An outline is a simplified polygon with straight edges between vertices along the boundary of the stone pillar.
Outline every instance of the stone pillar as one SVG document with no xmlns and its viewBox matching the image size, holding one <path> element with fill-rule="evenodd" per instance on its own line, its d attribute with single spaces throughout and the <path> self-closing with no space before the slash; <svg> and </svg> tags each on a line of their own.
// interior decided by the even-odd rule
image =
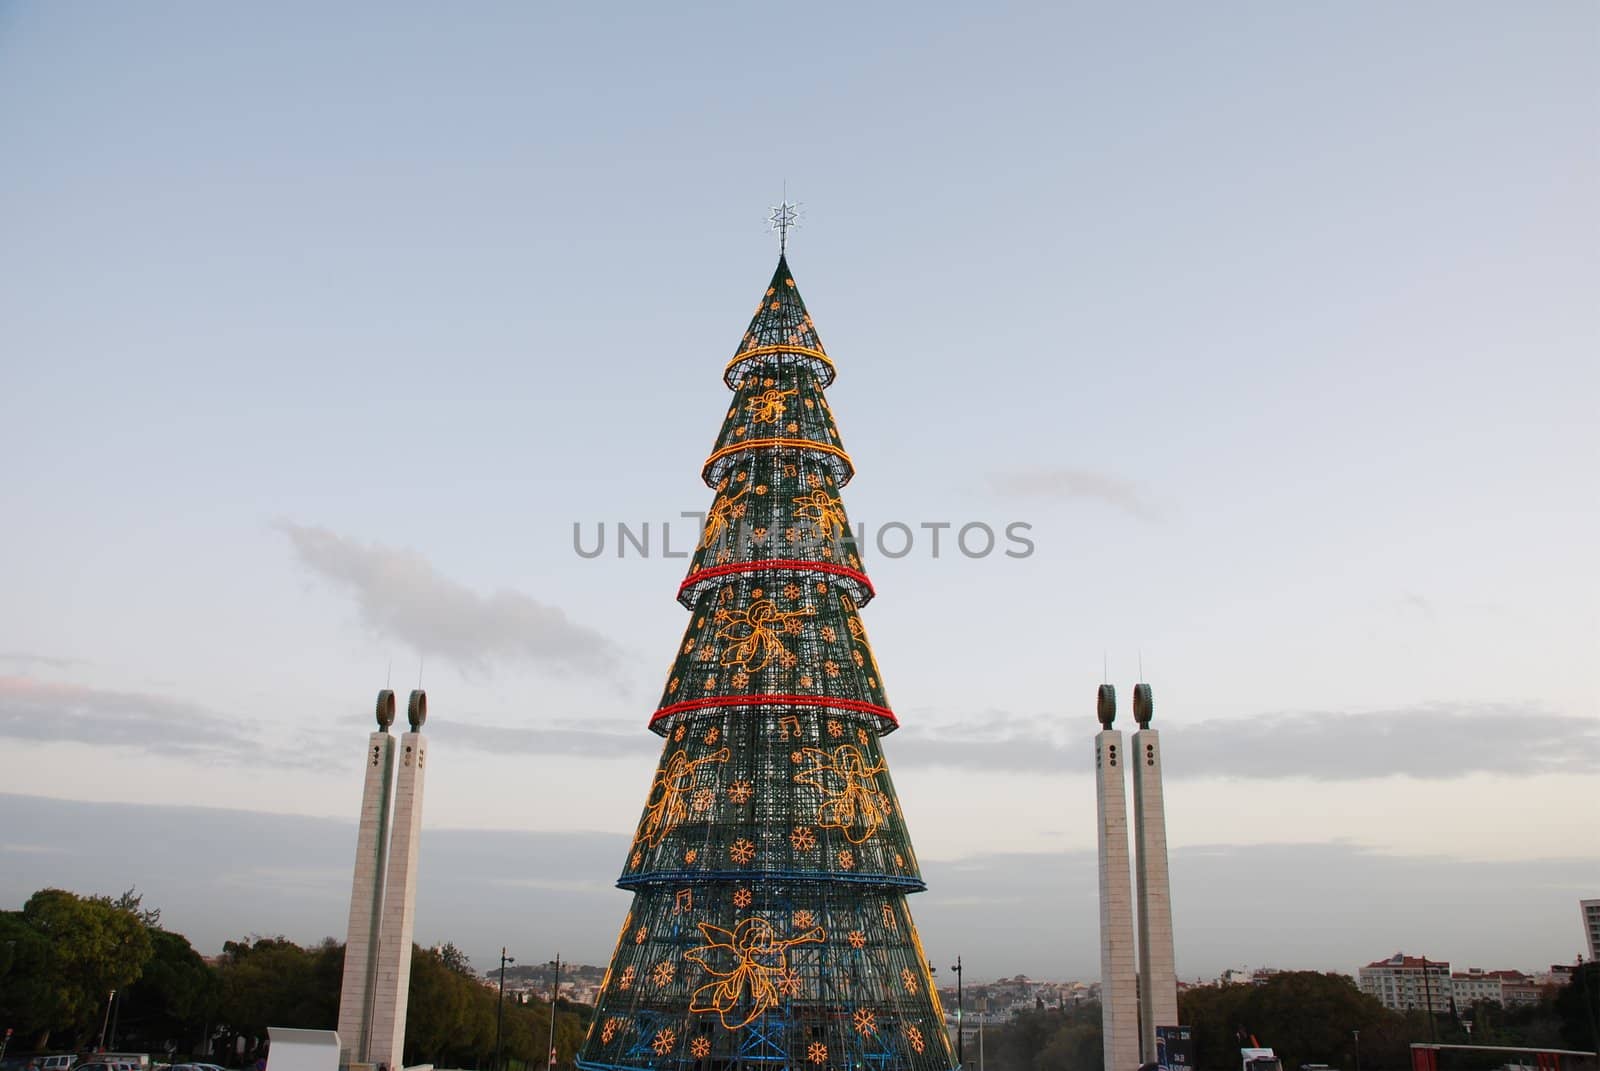
<svg viewBox="0 0 1600 1071">
<path fill-rule="evenodd" d="M 1115 693 L 1109 684 L 1100 687 L 1098 706 L 1103 730 L 1095 736 L 1103 1034 L 1105 1071 L 1136 1071 L 1139 1065 L 1138 1007 L 1125 777 L 1126 756 L 1121 732 L 1111 728 L 1115 715 Z"/>
<path fill-rule="evenodd" d="M 1156 1060 L 1156 1026 L 1178 1026 L 1177 995 L 1159 733 L 1148 726 L 1154 709 L 1149 685 L 1139 683 L 1134 690 L 1134 711 L 1141 728 L 1132 735 L 1132 753 L 1128 759 L 1133 769 L 1139 960 L 1141 1041 L 1144 1062 Z"/>
<path fill-rule="evenodd" d="M 384 894 L 382 939 L 377 958 L 377 979 L 369 1063 L 386 1066 L 386 1071 L 399 1071 L 402 1067 L 414 928 L 414 909 L 427 742 L 420 730 L 426 717 L 426 695 L 420 690 L 412 691 L 407 713 L 412 729 L 399 739 L 400 758 L 393 810 L 393 825 Z"/>
<path fill-rule="evenodd" d="M 370 1039 L 376 958 L 382 914 L 383 880 L 387 857 L 390 801 L 394 764 L 394 740 L 388 730 L 394 719 L 395 705 L 392 690 L 379 692 L 376 715 L 380 729 L 370 735 L 365 760 L 365 776 L 358 831 L 338 1020 L 341 1066 L 365 1062 Z"/>
</svg>

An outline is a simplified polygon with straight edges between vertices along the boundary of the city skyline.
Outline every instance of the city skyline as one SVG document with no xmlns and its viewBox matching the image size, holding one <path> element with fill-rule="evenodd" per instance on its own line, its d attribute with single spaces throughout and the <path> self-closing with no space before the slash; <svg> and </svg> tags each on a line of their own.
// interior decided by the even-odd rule
<svg viewBox="0 0 1600 1071">
<path fill-rule="evenodd" d="M 0 812 L 59 820 L 71 835 L 9 822 L 0 839 L 0 907 L 68 878 L 143 887 L 212 935 L 246 924 L 231 900 L 197 898 L 128 842 L 83 840 L 82 828 L 183 805 L 236 808 L 280 873 L 229 853 L 188 879 L 213 891 L 247 880 L 283 889 L 281 924 L 318 938 L 320 876 L 267 842 L 292 827 L 353 820 L 371 694 L 423 684 L 434 703 L 425 841 L 550 845 L 629 832 L 659 743 L 645 728 L 685 612 L 671 602 L 687 563 L 660 554 L 660 525 L 711 504 L 695 477 L 727 397 L 718 379 L 778 254 L 761 218 L 787 187 L 805 208 L 788 256 L 840 373 L 830 395 L 862 474 L 851 486 L 852 519 L 913 534 L 911 554 L 866 553 L 881 599 L 863 611 L 901 728 L 884 743 L 931 888 L 912 902 L 933 955 L 976 946 L 1005 913 L 1003 942 L 1026 956 L 1068 889 L 1094 887 L 1093 690 L 1148 679 L 1159 700 L 1179 977 L 1271 926 L 1300 960 L 1482 943 L 1481 962 L 1508 962 L 1481 922 L 1532 902 L 1564 905 L 1541 938 L 1555 957 L 1577 900 L 1600 889 L 1600 835 L 1591 818 L 1600 761 L 1594 445 L 1596 224 L 1590 10 L 1574 2 L 1518 11 L 1486 3 L 1449 8 L 1193 11 L 919 9 L 918 19 L 819 5 L 775 47 L 705 10 L 542 13 L 502 4 L 445 25 L 429 10 L 86 11 L 32 4 L 0 10 L 0 224 L 0 445 L 13 460 L 0 547 Z M 610 888 L 621 852 L 491 871 L 542 914 L 578 885 L 596 901 L 592 940 L 606 945 L 627 895 Z M 472 887 L 423 875 L 418 939 L 481 923 Z M 653 525 L 652 555 L 582 557 L 573 541 L 599 524 Z M 1031 554 L 967 556 L 954 541 L 965 524 L 1026 525 Z M 1300 934 L 1292 910 L 1308 897 L 1337 928 Z M 524 932 L 547 945 L 573 927 L 540 916 Z M 1073 963 L 1080 934 L 1033 953 Z"/>
</svg>

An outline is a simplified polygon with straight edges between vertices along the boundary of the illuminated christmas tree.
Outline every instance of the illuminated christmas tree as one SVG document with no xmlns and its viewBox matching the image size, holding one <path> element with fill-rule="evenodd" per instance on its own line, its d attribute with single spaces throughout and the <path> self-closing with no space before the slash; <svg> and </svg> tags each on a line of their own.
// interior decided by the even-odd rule
<svg viewBox="0 0 1600 1071">
<path fill-rule="evenodd" d="M 896 726 L 859 611 L 873 597 L 839 495 L 853 474 L 824 392 L 835 375 L 783 257 L 723 378 L 734 397 L 701 475 L 716 493 L 679 597 L 691 616 L 650 726 L 666 741 L 618 887 L 634 893 L 578 1063 L 582 1069 L 722 1069 L 742 1065 L 807 1069 L 946 1071 L 954 1065 L 938 996 L 905 897 L 924 888 L 878 739 Z"/>
</svg>

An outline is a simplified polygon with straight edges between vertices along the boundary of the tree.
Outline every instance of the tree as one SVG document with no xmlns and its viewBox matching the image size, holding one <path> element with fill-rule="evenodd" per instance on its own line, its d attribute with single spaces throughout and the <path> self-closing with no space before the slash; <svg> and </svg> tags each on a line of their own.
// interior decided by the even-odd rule
<svg viewBox="0 0 1600 1071">
<path fill-rule="evenodd" d="M 1087 1003 L 1064 1009 L 1037 1009 L 1016 1014 L 1010 1023 L 989 1032 L 986 1047 L 986 1063 L 991 1063 L 1000 1071 L 1095 1071 L 1103 1066 L 1103 1041 L 1101 1004 Z"/>
<path fill-rule="evenodd" d="M 407 1064 L 432 1063 L 438 1066 L 470 1066 L 480 1056 L 492 1050 L 492 1036 L 486 1041 L 476 1036 L 471 1021 L 476 991 L 487 993 L 486 989 L 449 965 L 441 951 L 417 949 L 413 951 L 404 1059 Z"/>
<path fill-rule="evenodd" d="M 42 1026 L 47 1033 L 61 1031 L 70 1033 L 75 1044 L 82 1044 L 93 1035 L 110 994 L 136 980 L 153 951 L 149 931 L 135 912 L 115 906 L 108 897 L 80 897 L 64 890 L 48 889 L 35 893 L 22 908 L 22 920 L 49 943 L 51 955 L 49 1006 Z"/>
<path fill-rule="evenodd" d="M 202 1040 L 207 1025 L 214 1020 L 220 995 L 217 976 L 183 936 L 159 929 L 150 930 L 153 951 L 140 979 L 128 988 L 119 1013 L 123 1034 L 135 1048 L 157 1052 L 166 1050 L 168 1042 L 188 1053 Z"/>
<path fill-rule="evenodd" d="M 30 1047 L 38 1048 L 46 1045 L 55 1004 L 53 983 L 54 959 L 48 940 L 28 924 L 22 912 L 0 912 L 0 947 L 8 953 L 9 969 L 0 973 L 0 1007 L 6 1010 L 6 1025 L 15 1027 L 20 1048 L 25 1038 Z"/>
<path fill-rule="evenodd" d="M 115 898 L 95 897 L 94 899 L 107 903 L 114 908 L 134 915 L 148 928 L 153 930 L 159 928 L 161 913 L 160 908 L 146 909 L 142 907 L 142 894 L 138 894 L 136 888 L 131 887 Z"/>
<path fill-rule="evenodd" d="M 438 948 L 438 957 L 446 968 L 458 974 L 471 978 L 476 977 L 467 955 L 451 942 L 446 942 Z"/>
<path fill-rule="evenodd" d="M 406 1064 L 431 1063 L 440 1066 L 475 1066 L 493 1058 L 498 993 L 464 968 L 464 955 L 452 965 L 451 944 L 432 951 L 414 947 L 405 1050 Z M 524 1004 L 508 1000 L 504 1010 L 503 1050 L 510 1067 L 541 1066 L 545 1061 L 550 1024 L 550 1005 L 540 1002 Z M 558 1050 L 568 1061 L 582 1040 L 585 1027 L 581 1017 L 564 1006 L 557 1011 L 555 1039 Z"/>
<path fill-rule="evenodd" d="M 931 1071 L 952 1066 L 955 1057 L 907 898 L 924 886 L 879 738 L 897 725 L 860 611 L 874 596 L 840 495 L 854 473 L 824 393 L 835 373 L 782 256 L 722 381 L 734 392 L 715 445 L 699 473 L 714 495 L 677 599 L 690 613 L 650 726 L 667 739 L 619 881 L 634 897 L 594 1015 L 602 1025 L 583 1042 L 584 1063 L 631 1067 L 724 1066 L 756 1059 L 773 1065 Z"/>
<path fill-rule="evenodd" d="M 1353 1061 L 1353 1030 L 1360 1030 L 1364 1068 L 1405 1067 L 1407 1062 L 1404 1052 L 1396 1053 L 1395 1044 L 1405 1033 L 1397 1028 L 1404 1022 L 1360 990 L 1348 976 L 1313 972 L 1285 972 L 1271 976 L 1263 985 L 1220 985 L 1193 987 L 1180 993 L 1179 1018 L 1193 1028 L 1196 1059 L 1199 1067 L 1219 1070 L 1239 1067 L 1239 1049 L 1256 1041 L 1273 1048 L 1287 1068 L 1306 1061 L 1344 1067 Z"/>
<path fill-rule="evenodd" d="M 343 947 L 331 941 L 311 952 L 281 937 L 227 942 L 218 971 L 220 987 L 217 1020 L 228 1039 L 246 1038 L 246 1052 L 257 1051 L 267 1040 L 267 1027 L 289 1025 L 314 1029 L 335 1029 L 337 1022 Z"/>
<path fill-rule="evenodd" d="M 1591 962 L 1578 965 L 1572 980 L 1554 994 L 1553 1009 L 1560 1023 L 1561 1035 L 1566 1046 L 1574 1049 L 1600 1051 L 1600 963 Z"/>
</svg>

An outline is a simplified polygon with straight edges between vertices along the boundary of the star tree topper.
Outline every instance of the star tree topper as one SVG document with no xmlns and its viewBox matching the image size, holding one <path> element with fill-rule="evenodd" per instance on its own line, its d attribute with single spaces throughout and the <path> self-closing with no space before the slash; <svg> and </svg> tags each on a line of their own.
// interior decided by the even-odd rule
<svg viewBox="0 0 1600 1071">
<path fill-rule="evenodd" d="M 799 202 L 787 202 L 786 196 L 779 206 L 773 206 L 769 219 L 769 229 L 778 233 L 780 237 L 780 254 L 786 253 L 787 234 L 790 229 L 798 226 Z"/>
</svg>

